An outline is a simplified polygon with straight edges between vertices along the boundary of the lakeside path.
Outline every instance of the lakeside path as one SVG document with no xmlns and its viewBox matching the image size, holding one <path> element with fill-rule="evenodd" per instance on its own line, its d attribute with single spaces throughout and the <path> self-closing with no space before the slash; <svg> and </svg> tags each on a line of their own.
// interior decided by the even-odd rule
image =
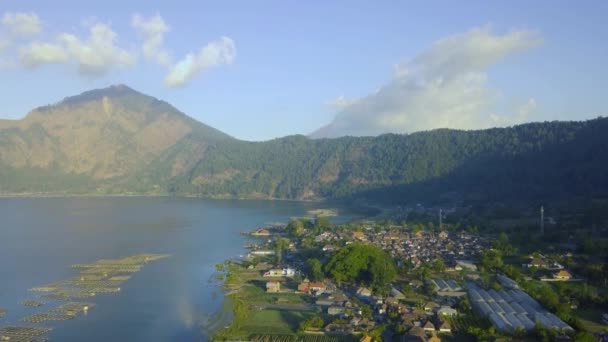
<svg viewBox="0 0 608 342">
<path fill-rule="evenodd" d="M 267 309 L 272 310 L 300 311 L 315 311 L 315 306 L 307 304 L 265 304 L 261 305 L 256 305 L 256 309 L 257 308 L 261 310 Z"/>
</svg>

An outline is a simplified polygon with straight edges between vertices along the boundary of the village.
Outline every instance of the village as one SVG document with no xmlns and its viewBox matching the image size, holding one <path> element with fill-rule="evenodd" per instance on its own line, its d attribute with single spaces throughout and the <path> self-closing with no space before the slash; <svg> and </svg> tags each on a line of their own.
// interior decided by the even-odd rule
<svg viewBox="0 0 608 342">
<path fill-rule="evenodd" d="M 240 328 L 241 333 L 253 332 L 255 336 L 270 334 L 277 331 L 281 334 L 311 334 L 317 336 L 338 336 L 342 339 L 367 341 L 377 340 L 416 341 L 456 341 L 465 334 L 487 331 L 498 336 L 523 336 L 536 333 L 539 322 L 554 335 L 566 338 L 575 329 L 552 313 L 518 286 L 517 282 L 498 270 L 488 273 L 484 252 L 498 246 L 494 240 L 474 233 L 456 229 L 414 230 L 399 226 L 382 224 L 372 221 L 365 221 L 355 226 L 319 227 L 302 228 L 299 224 L 258 228 L 249 233 L 259 240 L 246 246 L 251 249 L 244 269 L 237 274 L 264 295 L 246 297 L 254 310 Z M 324 267 L 337 251 L 355 245 L 371 245 L 385 252 L 395 261 L 397 274 L 383 290 L 362 283 L 342 282 L 332 278 Z M 557 261 L 550 262 L 548 257 L 536 254 L 527 256 L 518 267 L 524 273 L 535 272 L 538 282 L 582 282 Z M 278 319 L 287 316 L 286 312 L 297 313 L 297 319 L 264 328 L 264 324 L 274 324 L 271 315 Z M 261 325 L 249 324 L 260 316 L 266 317 Z M 262 304 L 254 303 L 261 298 Z"/>
</svg>

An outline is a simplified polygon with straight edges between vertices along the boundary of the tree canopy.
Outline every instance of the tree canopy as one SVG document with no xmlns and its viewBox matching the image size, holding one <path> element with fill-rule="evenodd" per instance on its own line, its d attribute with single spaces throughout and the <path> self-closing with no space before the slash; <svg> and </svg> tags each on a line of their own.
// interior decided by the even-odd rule
<svg viewBox="0 0 608 342">
<path fill-rule="evenodd" d="M 301 219 L 296 219 L 290 221 L 286 228 L 287 233 L 292 237 L 298 237 L 304 234 L 305 230 L 305 226 Z"/>
<path fill-rule="evenodd" d="M 324 276 L 321 263 L 318 259 L 314 258 L 311 258 L 306 261 L 306 265 L 308 270 L 309 275 L 312 279 L 314 281 L 318 281 L 323 280 Z"/>
<path fill-rule="evenodd" d="M 369 285 L 376 290 L 384 289 L 393 281 L 397 273 L 395 263 L 389 254 L 376 246 L 364 244 L 353 244 L 342 248 L 333 255 L 325 267 L 326 272 L 337 282 L 346 282 Z"/>
</svg>

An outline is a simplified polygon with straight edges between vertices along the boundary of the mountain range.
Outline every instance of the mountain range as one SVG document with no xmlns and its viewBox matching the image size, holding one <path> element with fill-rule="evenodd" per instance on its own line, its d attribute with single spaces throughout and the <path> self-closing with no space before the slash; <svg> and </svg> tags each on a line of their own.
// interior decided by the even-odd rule
<svg viewBox="0 0 608 342">
<path fill-rule="evenodd" d="M 521 199 L 543 201 L 581 196 L 607 196 L 608 190 L 608 119 L 602 118 L 579 122 L 549 122 L 525 124 L 512 127 L 470 131 L 441 129 L 404 135 L 388 134 L 375 137 L 347 137 L 332 139 L 312 139 L 300 135 L 259 142 L 242 141 L 193 119 L 166 102 L 143 94 L 122 84 L 69 97 L 55 104 L 36 108 L 20 120 L 0 120 L 0 195 L 45 195 L 80 194 L 103 195 L 125 194 L 198 196 L 224 198 L 295 199 L 304 200 L 358 198 L 399 203 L 424 198 L 435 198 L 484 201 L 517 200 Z"/>
</svg>

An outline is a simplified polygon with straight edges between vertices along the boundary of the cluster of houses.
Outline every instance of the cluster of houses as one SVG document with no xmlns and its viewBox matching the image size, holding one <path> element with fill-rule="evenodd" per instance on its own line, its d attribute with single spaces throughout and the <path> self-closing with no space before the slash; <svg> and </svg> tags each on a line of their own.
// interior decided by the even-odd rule
<svg viewBox="0 0 608 342">
<path fill-rule="evenodd" d="M 452 332 L 448 317 L 459 314 L 454 307 L 458 301 L 457 297 L 467 295 L 463 288 L 453 280 L 434 279 L 430 280 L 436 288 L 439 302 L 429 302 L 423 305 L 410 305 L 400 301 L 405 296 L 393 286 L 388 297 L 375 296 L 370 289 L 365 287 L 351 288 L 338 288 L 329 282 L 318 282 L 305 279 L 297 285 L 297 292 L 313 296 L 317 306 L 330 316 L 340 318 L 339 323 L 332 323 L 323 328 L 325 332 L 336 333 L 352 333 L 372 330 L 379 322 L 386 322 L 389 317 L 400 322 L 409 333 L 409 337 L 415 336 L 423 341 L 438 339 L 436 335 Z M 474 259 L 490 242 L 465 232 L 451 233 L 444 231 L 437 233 L 399 229 L 376 231 L 371 224 L 359 231 L 326 231 L 314 237 L 315 241 L 328 256 L 342 246 L 357 242 L 371 243 L 387 251 L 398 260 L 409 260 L 416 267 L 423 263 L 440 259 L 455 270 L 468 269 L 475 270 L 476 266 L 467 260 Z M 298 273 L 295 269 L 289 268 L 276 269 L 272 268 L 262 273 L 264 277 L 273 278 L 266 282 L 266 291 L 270 293 L 289 291 L 281 288 L 281 278 L 290 278 Z M 303 266 L 286 251 L 285 260 L 289 260 L 297 267 Z M 365 303 L 372 311 L 372 315 L 363 314 L 363 307 L 358 303 Z M 421 284 L 413 284 L 415 288 L 422 287 L 423 281 L 411 280 Z M 257 230 L 258 236 L 265 236 L 266 232 Z"/>
<path fill-rule="evenodd" d="M 322 294 L 327 290 L 327 286 L 322 282 L 312 282 L 310 281 L 306 278 L 298 285 L 297 290 L 298 292 L 311 295 L 318 296 Z"/>
<path fill-rule="evenodd" d="M 271 231 L 269 229 L 265 228 L 258 228 L 251 232 L 250 235 L 255 236 L 269 236 L 271 235 Z"/>
<path fill-rule="evenodd" d="M 264 278 L 265 277 L 294 277 L 296 274 L 296 270 L 288 267 L 289 268 L 275 269 L 270 269 L 263 273 Z"/>
<path fill-rule="evenodd" d="M 359 231 L 325 232 L 316 236 L 315 241 L 319 243 L 325 243 L 321 249 L 328 254 L 338 249 L 338 245 L 344 240 L 347 244 L 355 242 L 368 242 L 388 251 L 391 255 L 399 260 L 409 260 L 415 268 L 424 263 L 440 259 L 449 267 L 458 270 L 463 268 L 458 261 L 474 259 L 489 245 L 489 240 L 466 232 L 452 233 L 445 231 L 434 233 L 426 231 L 413 232 L 405 229 L 386 230 L 378 232 L 370 225 Z M 472 266 L 468 262 L 464 267 Z"/>
<path fill-rule="evenodd" d="M 433 302 L 428 302 L 423 307 L 411 306 L 399 300 L 405 298 L 403 294 L 395 288 L 391 288 L 389 296 L 385 297 L 373 295 L 371 290 L 365 287 L 351 288 L 342 290 L 319 282 L 312 282 L 306 279 L 298 285 L 298 292 L 311 294 L 316 296 L 315 305 L 321 308 L 326 314 L 342 319 L 346 324 L 330 324 L 323 328 L 325 332 L 338 333 L 353 333 L 373 329 L 378 323 L 386 320 L 388 316 L 396 317 L 405 328 L 410 329 L 416 328 L 423 332 L 425 338 L 440 333 L 451 333 L 452 329 L 447 318 L 458 314 L 457 310 L 449 305 L 443 305 Z M 366 303 L 372 310 L 372 317 L 364 316 L 363 311 L 358 303 Z M 457 284 L 451 283 L 457 288 Z"/>
<path fill-rule="evenodd" d="M 263 277 L 280 278 L 278 277 L 293 278 L 296 274 L 296 270 L 292 268 L 284 268 L 280 269 L 269 269 L 263 273 Z M 266 292 L 271 293 L 276 293 L 281 292 L 281 285 L 280 281 L 275 280 L 271 280 L 266 283 Z"/>
<path fill-rule="evenodd" d="M 528 269 L 535 268 L 541 270 L 548 276 L 544 277 L 540 277 L 542 281 L 575 281 L 580 280 L 574 278 L 572 274 L 563 266 L 557 262 L 550 262 L 546 260 L 546 258 L 541 255 L 537 256 L 530 256 L 528 261 L 521 266 Z"/>
<path fill-rule="evenodd" d="M 514 281 L 503 275 L 498 275 L 498 279 L 505 290 L 498 291 L 492 290 L 486 291 L 471 281 L 464 288 L 454 280 L 437 278 L 426 280 L 436 291 L 438 303 L 432 301 L 422 305 L 414 306 L 403 303 L 400 299 L 405 297 L 396 288 L 392 288 L 388 297 L 381 297 L 373 295 L 371 290 L 364 287 L 345 289 L 339 289 L 327 282 L 317 282 L 304 279 L 297 287 L 297 292 L 314 296 L 316 305 L 329 315 L 341 319 L 341 323 L 332 323 L 323 328 L 327 332 L 337 332 L 350 333 L 373 329 L 377 322 L 384 322 L 389 316 L 400 321 L 409 332 L 404 336 L 405 340 L 427 341 L 433 339 L 438 340 L 436 334 L 451 333 L 452 329 L 448 317 L 459 314 L 454 307 L 460 297 L 467 295 L 475 311 L 488 318 L 497 329 L 506 332 L 512 332 L 519 327 L 530 331 L 537 321 L 551 327 L 562 329 L 571 329 L 568 325 L 544 309 L 539 304 L 518 288 Z M 489 244 L 489 240 L 464 232 L 457 233 L 444 231 L 437 233 L 422 231 L 414 232 L 402 229 L 384 230 L 378 231 L 369 226 L 357 231 L 330 231 L 319 234 L 314 239 L 328 255 L 337 250 L 340 246 L 360 241 L 373 244 L 387 251 L 398 260 L 409 260 L 414 267 L 439 259 L 455 271 L 464 269 L 476 271 L 476 266 L 468 260 L 474 260 Z M 555 272 L 552 279 L 561 280 L 570 280 L 573 276 L 558 263 L 548 263 L 541 257 L 532 258 L 524 267 L 533 267 Z M 262 276 L 272 278 L 293 278 L 297 272 L 292 268 L 272 269 L 264 272 Z M 281 282 L 271 278 L 266 284 L 266 291 L 272 293 L 281 292 Z M 372 317 L 363 314 L 359 302 L 367 304 L 373 311 Z M 256 230 L 256 235 L 263 236 L 273 233 L 262 230 Z"/>
<path fill-rule="evenodd" d="M 268 281 L 266 284 L 266 292 L 271 293 L 277 293 L 281 291 L 281 283 L 278 281 Z"/>
<path fill-rule="evenodd" d="M 250 232 L 243 232 L 242 234 L 260 237 L 265 237 L 275 235 L 284 235 L 285 233 L 284 228 L 285 230 L 286 225 L 282 223 L 272 223 L 274 224 L 269 224 L 263 227 L 259 227 L 254 230 Z"/>
</svg>

